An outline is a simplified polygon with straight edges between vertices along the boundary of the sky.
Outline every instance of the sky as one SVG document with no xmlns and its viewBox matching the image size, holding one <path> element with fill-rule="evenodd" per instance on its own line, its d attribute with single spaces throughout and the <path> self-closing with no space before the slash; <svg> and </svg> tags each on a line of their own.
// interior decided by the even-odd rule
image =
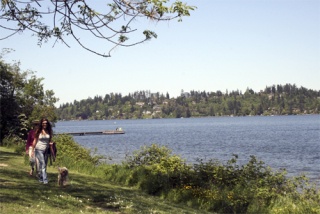
<svg viewBox="0 0 320 214">
<path fill-rule="evenodd" d="M 186 93 L 192 90 L 210 92 L 239 90 L 243 92 L 248 88 L 258 91 L 263 90 L 266 86 L 292 84 L 315 90 L 320 90 L 320 0 L 191 0 L 185 2 L 198 8 L 191 12 L 191 16 L 183 18 L 182 22 L 173 21 L 169 22 L 154 22 L 147 20 L 140 20 L 135 24 L 140 27 L 154 30 L 159 37 L 143 44 L 127 48 L 121 47 L 112 52 L 109 58 L 100 57 L 83 49 L 70 39 L 69 41 L 70 48 L 61 43 L 55 44 L 53 40 L 38 47 L 36 37 L 32 36 L 27 32 L 0 41 L 0 50 L 4 48 L 11 48 L 16 50 L 2 58 L 9 63 L 20 60 L 22 70 L 29 70 L 36 71 L 36 76 L 43 78 L 44 88 L 55 92 L 55 96 L 61 100 L 56 105 L 97 96 L 104 96 L 111 93 L 120 93 L 124 96 L 136 91 L 147 90 L 153 93 L 169 93 L 170 97 L 178 97 L 183 89 Z M 87 43 L 96 49 L 108 52 L 107 44 L 88 38 Z M 6 33 L 1 28 L 0 37 Z"/>
</svg>

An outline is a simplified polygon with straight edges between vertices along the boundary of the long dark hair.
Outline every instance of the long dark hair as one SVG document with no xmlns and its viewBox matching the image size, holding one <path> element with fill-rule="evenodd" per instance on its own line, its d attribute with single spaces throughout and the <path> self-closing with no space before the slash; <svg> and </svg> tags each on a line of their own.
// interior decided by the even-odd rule
<svg viewBox="0 0 320 214">
<path fill-rule="evenodd" d="M 47 122 L 47 125 L 45 129 L 47 133 L 48 133 L 50 137 L 50 142 L 53 135 L 53 132 L 51 124 L 48 119 L 44 118 L 40 120 L 38 128 L 35 134 L 35 137 L 38 138 L 43 128 L 44 128 L 42 123 L 45 122 Z"/>
</svg>

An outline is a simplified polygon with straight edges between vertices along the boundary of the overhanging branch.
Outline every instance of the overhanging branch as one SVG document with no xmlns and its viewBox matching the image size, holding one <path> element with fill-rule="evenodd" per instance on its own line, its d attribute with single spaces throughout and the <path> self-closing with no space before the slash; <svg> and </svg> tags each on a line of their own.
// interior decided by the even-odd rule
<svg viewBox="0 0 320 214">
<path fill-rule="evenodd" d="M 30 31 L 34 33 L 38 38 L 38 44 L 41 45 L 42 43 L 54 38 L 54 45 L 59 41 L 69 47 L 64 38 L 70 36 L 84 49 L 100 56 L 106 57 L 110 57 L 113 50 L 117 47 L 129 47 L 140 44 L 158 36 L 154 32 L 147 30 L 141 31 L 134 26 L 134 20 L 146 18 L 157 22 L 164 21 L 168 21 L 190 15 L 189 11 L 194 10 L 195 7 L 186 5 L 179 0 L 175 0 L 170 6 L 169 0 L 156 0 L 152 1 L 148 0 L 100 0 L 100 3 L 84 0 L 2 0 L 0 11 L 0 28 L 9 33 L 0 39 L 3 40 L 13 36 L 19 32 Z M 97 50 L 93 50 L 85 40 L 80 41 L 80 38 L 90 36 L 96 39 L 104 41 L 111 46 L 107 54 L 101 53 Z M 140 39 L 136 40 L 130 39 L 129 36 L 133 35 L 136 39 L 140 34 Z M 101 1 L 105 2 L 105 6 L 100 7 Z M 84 32 L 83 36 L 77 36 Z"/>
</svg>

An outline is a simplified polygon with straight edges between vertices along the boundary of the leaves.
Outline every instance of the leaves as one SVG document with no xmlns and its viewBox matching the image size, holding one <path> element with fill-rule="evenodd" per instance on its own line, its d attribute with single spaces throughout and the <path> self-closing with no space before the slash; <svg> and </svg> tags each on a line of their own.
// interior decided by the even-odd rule
<svg viewBox="0 0 320 214">
<path fill-rule="evenodd" d="M 152 38 L 157 38 L 156 34 L 148 30 L 139 30 L 134 21 L 145 18 L 157 21 L 169 21 L 178 18 L 178 22 L 185 16 L 190 16 L 190 11 L 197 7 L 187 5 L 178 0 L 171 4 L 166 0 L 144 0 L 136 1 L 116 0 L 101 7 L 101 2 L 84 1 L 64 1 L 56 0 L 47 2 L 37 1 L 26 2 L 15 0 L 1 0 L 0 19 L 4 19 L 8 21 L 8 26 L 0 25 L 8 35 L 4 36 L 0 39 L 4 39 L 14 35 L 19 32 L 30 31 L 34 33 L 38 38 L 38 45 L 42 45 L 43 42 L 47 42 L 53 38 L 55 42 L 60 41 L 69 47 L 65 39 L 67 36 L 71 36 L 80 46 L 86 50 L 103 57 L 110 57 L 110 52 L 118 46 L 122 46 L 127 47 L 140 44 Z M 108 54 L 103 51 L 91 49 L 87 44 L 85 38 L 92 38 L 102 42 L 104 47 L 108 45 L 110 50 Z M 139 36 L 131 36 L 137 40 L 129 40 L 129 34 L 133 35 L 137 34 Z M 143 32 L 144 37 L 141 37 L 141 32 Z M 127 35 L 123 35 L 124 31 Z"/>
<path fill-rule="evenodd" d="M 53 90 L 44 90 L 43 83 L 42 84 L 43 78 L 37 78 L 33 71 L 20 71 L 20 63 L 10 64 L 0 60 L 0 67 L 1 79 L 0 83 L 1 93 L 1 135 L 1 140 L 9 134 L 14 134 L 21 137 L 23 139 L 30 127 L 31 121 L 43 117 L 47 118 L 53 122 L 57 120 L 57 116 L 55 112 L 55 108 L 54 104 L 59 100 L 54 95 Z"/>
<path fill-rule="evenodd" d="M 157 34 L 154 32 L 147 30 L 146 30 L 142 33 L 145 35 L 146 39 L 146 40 L 150 40 L 152 38 L 157 38 Z"/>
</svg>

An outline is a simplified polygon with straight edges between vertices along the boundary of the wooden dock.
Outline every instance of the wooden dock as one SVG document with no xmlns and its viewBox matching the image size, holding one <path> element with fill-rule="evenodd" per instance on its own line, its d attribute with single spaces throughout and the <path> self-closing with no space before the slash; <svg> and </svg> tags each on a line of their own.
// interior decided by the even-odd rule
<svg viewBox="0 0 320 214">
<path fill-rule="evenodd" d="M 121 134 L 125 134 L 125 132 L 121 130 L 104 130 L 106 131 L 90 132 L 79 132 L 63 133 L 60 134 L 68 134 L 73 136 L 77 136 L 94 135 L 110 135 Z"/>
</svg>

